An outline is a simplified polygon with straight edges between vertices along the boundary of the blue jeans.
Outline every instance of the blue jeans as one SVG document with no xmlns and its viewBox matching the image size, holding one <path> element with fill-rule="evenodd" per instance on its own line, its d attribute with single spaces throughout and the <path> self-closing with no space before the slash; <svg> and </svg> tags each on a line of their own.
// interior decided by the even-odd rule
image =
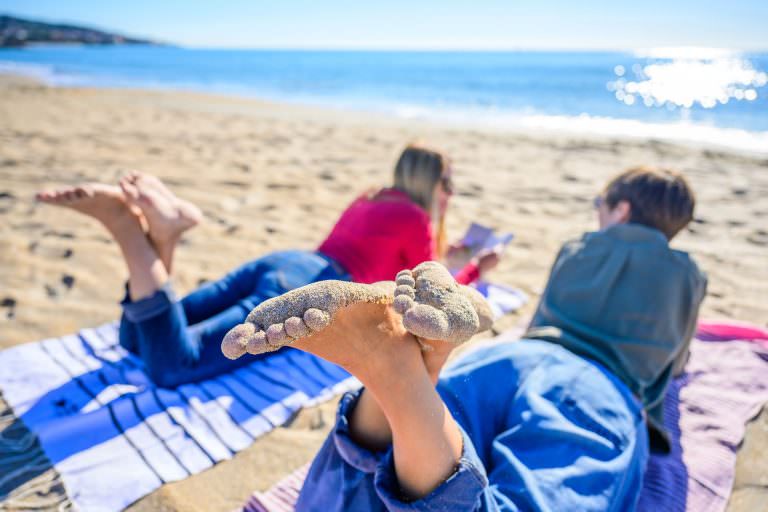
<svg viewBox="0 0 768 512">
<path fill-rule="evenodd" d="M 426 497 L 411 502 L 402 497 L 395 474 L 391 448 L 385 452 L 372 452 L 354 443 L 349 434 L 349 418 L 359 395 L 349 393 L 342 398 L 336 425 L 313 462 L 298 501 L 296 511 L 432 511 L 453 512 L 486 511 L 634 511 L 648 456 L 648 440 L 641 404 L 616 377 L 602 367 L 577 356 L 558 345 L 536 340 L 521 340 L 480 348 L 462 357 L 442 373 L 437 389 L 463 432 L 463 453 L 455 472 Z"/>
<path fill-rule="evenodd" d="M 265 300 L 282 294 L 292 289 L 318 281 L 330 279 L 349 280 L 348 276 L 335 261 L 319 253 L 304 251 L 285 251 L 273 253 L 243 265 L 218 281 L 207 283 L 179 301 L 169 286 L 165 286 L 149 297 L 133 302 L 127 296 L 122 303 L 123 311 L 120 324 L 119 338 L 121 346 L 141 357 L 151 380 L 160 387 L 173 387 L 210 378 L 253 362 L 253 357 L 244 357 L 233 361 L 223 356 L 220 347 L 221 341 L 229 329 L 244 321 L 251 309 Z"/>
</svg>

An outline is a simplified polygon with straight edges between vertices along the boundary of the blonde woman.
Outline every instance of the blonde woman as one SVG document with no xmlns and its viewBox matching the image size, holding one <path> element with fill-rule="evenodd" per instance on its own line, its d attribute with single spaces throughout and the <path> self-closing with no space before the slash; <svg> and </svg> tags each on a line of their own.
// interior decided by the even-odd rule
<svg viewBox="0 0 768 512">
<path fill-rule="evenodd" d="M 119 186 L 91 184 L 39 193 L 36 199 L 47 204 L 68 207 L 99 220 L 108 230 L 121 249 L 129 274 L 120 327 L 120 345 L 142 358 L 149 376 L 159 386 L 172 387 L 213 377 L 248 363 L 248 358 L 233 361 L 224 357 L 220 349 L 221 340 L 229 329 L 244 320 L 250 310 L 263 301 L 304 285 L 327 279 L 350 280 L 367 283 L 393 279 L 400 269 L 413 267 L 425 260 L 439 259 L 444 245 L 444 219 L 453 189 L 450 161 L 439 152 L 420 145 L 410 145 L 402 152 L 395 169 L 394 186 L 362 195 L 347 208 L 327 238 L 315 252 L 294 250 L 275 252 L 247 263 L 217 281 L 206 284 L 178 301 L 169 283 L 175 247 L 182 233 L 199 222 L 201 214 L 195 206 L 178 198 L 158 178 L 136 172 L 122 179 Z M 471 262 L 456 276 L 461 283 L 469 283 L 498 262 L 497 254 L 487 253 Z"/>
</svg>

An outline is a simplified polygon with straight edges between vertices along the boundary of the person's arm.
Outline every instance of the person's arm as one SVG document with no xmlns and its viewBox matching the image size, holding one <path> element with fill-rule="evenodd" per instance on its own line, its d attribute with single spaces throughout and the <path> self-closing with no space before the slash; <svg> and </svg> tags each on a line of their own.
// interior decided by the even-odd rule
<svg viewBox="0 0 768 512">
<path fill-rule="evenodd" d="M 481 272 L 478 260 L 473 259 L 469 262 L 454 276 L 456 280 L 460 284 L 467 285 L 479 279 L 481 275 Z"/>
<path fill-rule="evenodd" d="M 487 249 L 481 251 L 466 264 L 455 276 L 456 281 L 460 284 L 469 284 L 477 280 L 484 274 L 497 266 L 501 256 L 500 249 Z"/>
</svg>

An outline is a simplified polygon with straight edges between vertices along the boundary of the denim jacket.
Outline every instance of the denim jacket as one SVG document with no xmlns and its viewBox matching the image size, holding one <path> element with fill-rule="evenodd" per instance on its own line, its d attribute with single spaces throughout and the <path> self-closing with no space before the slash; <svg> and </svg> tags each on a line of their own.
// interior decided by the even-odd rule
<svg viewBox="0 0 768 512">
<path fill-rule="evenodd" d="M 621 224 L 596 232 L 589 233 L 564 245 L 552 267 L 550 277 L 526 336 L 556 343 L 579 355 L 593 360 L 605 366 L 623 381 L 642 402 L 646 410 L 652 450 L 669 452 L 669 439 L 663 425 L 663 398 L 671 378 L 681 372 L 687 360 L 690 342 L 695 330 L 699 307 L 705 295 L 707 280 L 694 261 L 687 253 L 669 248 L 667 238 L 658 230 L 638 224 Z"/>
</svg>

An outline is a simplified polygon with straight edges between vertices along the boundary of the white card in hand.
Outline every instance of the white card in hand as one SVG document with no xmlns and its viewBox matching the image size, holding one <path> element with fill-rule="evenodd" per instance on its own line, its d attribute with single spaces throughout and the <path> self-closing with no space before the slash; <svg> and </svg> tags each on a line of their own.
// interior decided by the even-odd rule
<svg viewBox="0 0 768 512">
<path fill-rule="evenodd" d="M 472 256 L 484 249 L 493 249 L 506 246 L 515 236 L 511 233 L 497 236 L 491 228 L 472 222 L 460 243 L 470 249 Z"/>
</svg>

